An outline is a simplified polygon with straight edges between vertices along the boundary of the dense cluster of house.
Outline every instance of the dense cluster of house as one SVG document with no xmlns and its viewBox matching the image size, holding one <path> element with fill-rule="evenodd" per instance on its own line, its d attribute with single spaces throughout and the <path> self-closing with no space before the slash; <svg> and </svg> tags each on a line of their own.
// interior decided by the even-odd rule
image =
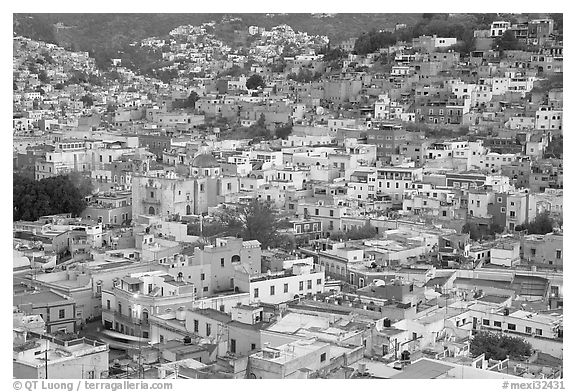
<svg viewBox="0 0 576 392">
<path fill-rule="evenodd" d="M 118 79 L 109 80 L 86 52 L 72 52 L 48 43 L 14 36 L 14 96 L 13 145 L 14 170 L 35 180 L 77 172 L 91 179 L 93 190 L 80 217 L 65 213 L 14 222 L 14 376 L 18 378 L 103 378 L 136 375 L 149 378 L 416 378 L 425 374 L 435 378 L 556 378 L 562 375 L 563 342 L 563 157 L 549 154 L 552 143 L 563 135 L 562 89 L 534 90 L 537 81 L 562 75 L 562 47 L 550 18 L 516 23 L 494 20 L 490 30 L 474 32 L 476 48 L 466 57 L 451 49 L 457 38 L 423 36 L 362 56 L 353 54 L 353 38 L 339 45 L 343 54 L 337 67 L 320 53 L 329 39 L 295 31 L 285 25 L 268 30 L 254 25 L 236 35 L 247 47 L 228 46 L 214 35 L 215 23 L 174 28 L 166 38 L 153 37 L 133 44 L 159 51 L 177 76 L 167 83 L 124 67 L 120 59 L 111 60 Z M 264 249 L 259 241 L 226 236 L 203 237 L 189 234 L 189 224 L 210 222 L 223 211 L 234 211 L 255 199 L 270 203 L 289 224 L 281 233 L 294 239 L 295 249 Z M 534 351 L 530 358 L 498 360 L 470 353 L 471 339 L 477 331 L 497 332 L 529 341 Z M 490 45 L 508 29 L 529 49 L 499 51 Z M 543 215 L 556 224 L 549 233 L 531 235 L 525 228 Z M 263 127 L 271 137 L 261 139 L 234 138 L 235 129 Z M 261 76 L 266 86 L 250 89 L 245 84 L 253 74 Z M 300 82 L 289 76 L 305 72 L 320 76 Z M 277 129 L 292 128 L 284 139 L 275 137 Z M 198 96 L 190 107 L 179 105 L 194 93 Z M 380 60 L 384 56 L 392 61 L 383 68 Z M 240 68 L 244 74 L 225 73 Z"/>
</svg>

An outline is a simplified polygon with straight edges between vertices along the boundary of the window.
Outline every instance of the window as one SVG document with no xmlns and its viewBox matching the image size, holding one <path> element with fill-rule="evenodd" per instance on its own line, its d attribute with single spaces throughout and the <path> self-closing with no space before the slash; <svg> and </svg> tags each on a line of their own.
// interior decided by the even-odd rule
<svg viewBox="0 0 576 392">
<path fill-rule="evenodd" d="M 285 283 L 284 286 L 284 293 L 287 293 L 288 291 L 289 286 L 288 283 Z"/>
<path fill-rule="evenodd" d="M 334 215 L 334 211 L 332 210 L 330 210 L 330 216 L 333 217 Z"/>
<path fill-rule="evenodd" d="M 525 331 L 526 333 L 530 333 L 532 332 L 532 328 L 530 327 L 525 327 Z"/>
<path fill-rule="evenodd" d="M 201 279 L 201 281 L 205 280 L 205 274 L 203 273 L 201 273 L 201 277 L 200 275 Z"/>
<path fill-rule="evenodd" d="M 207 323 L 206 324 L 206 336 L 210 336 L 211 334 L 211 324 Z"/>
<path fill-rule="evenodd" d="M 542 336 L 542 329 L 540 329 L 536 328 L 536 335 L 541 336 Z"/>
<path fill-rule="evenodd" d="M 502 328 L 501 327 L 501 322 L 499 321 L 494 321 L 494 327 Z"/>
<path fill-rule="evenodd" d="M 307 289 L 310 289 L 308 290 L 312 289 L 312 280 L 307 280 Z"/>
<path fill-rule="evenodd" d="M 326 361 L 326 353 L 322 353 L 320 357 L 320 361 L 322 362 Z"/>
<path fill-rule="evenodd" d="M 304 290 L 304 281 L 300 281 L 299 284 L 299 289 L 300 291 Z"/>
<path fill-rule="evenodd" d="M 271 286 L 270 287 L 270 295 L 275 295 L 275 286 L 273 285 Z"/>
<path fill-rule="evenodd" d="M 235 339 L 231 339 L 230 346 L 230 352 L 232 353 L 236 353 L 236 341 Z"/>
<path fill-rule="evenodd" d="M 65 311 L 64 309 L 60 309 L 59 312 L 59 319 L 61 319 L 65 318 Z"/>
<path fill-rule="evenodd" d="M 255 350 L 256 348 L 256 344 L 252 343 L 251 346 L 251 350 Z"/>
<path fill-rule="evenodd" d="M 490 325 L 490 320 L 486 319 L 483 319 L 483 325 L 488 326 Z"/>
<path fill-rule="evenodd" d="M 531 248 L 530 250 L 531 256 L 535 256 L 536 254 L 536 250 L 535 248 Z"/>
<path fill-rule="evenodd" d="M 208 292 L 209 288 L 208 290 L 208 286 L 204 286 L 203 288 L 203 292 Z"/>
<path fill-rule="evenodd" d="M 106 302 L 106 306 L 107 310 L 110 310 L 110 304 L 111 306 L 110 300 L 107 300 Z"/>
<path fill-rule="evenodd" d="M 199 322 L 198 320 L 194 320 L 194 332 L 197 333 L 199 332 Z"/>
<path fill-rule="evenodd" d="M 226 259 L 222 258 L 220 260 L 221 267 L 224 267 L 225 265 L 225 260 Z"/>
<path fill-rule="evenodd" d="M 560 250 L 556 250 L 556 259 L 561 259 L 562 257 L 562 251 Z"/>
<path fill-rule="evenodd" d="M 508 329 L 514 331 L 516 330 L 516 325 L 514 324 L 508 323 Z"/>
<path fill-rule="evenodd" d="M 254 290 L 254 298 L 258 298 L 259 296 L 259 290 L 260 289 L 256 288 Z"/>
<path fill-rule="evenodd" d="M 321 285 L 322 283 L 322 279 L 320 278 L 321 279 L 317 279 L 317 285 Z"/>
</svg>

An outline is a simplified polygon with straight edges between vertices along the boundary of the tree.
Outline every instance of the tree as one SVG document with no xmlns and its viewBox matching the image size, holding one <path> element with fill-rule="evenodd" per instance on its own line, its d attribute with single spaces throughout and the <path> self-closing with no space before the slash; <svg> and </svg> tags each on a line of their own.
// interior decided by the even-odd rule
<svg viewBox="0 0 576 392">
<path fill-rule="evenodd" d="M 196 102 L 199 98 L 198 94 L 196 92 L 192 91 L 189 96 L 185 99 L 178 99 L 174 100 L 173 105 L 174 109 L 179 109 L 194 108 Z"/>
<path fill-rule="evenodd" d="M 246 87 L 251 90 L 256 89 L 260 87 L 265 87 L 265 84 L 263 79 L 262 76 L 261 76 L 257 74 L 253 74 L 246 82 Z"/>
<path fill-rule="evenodd" d="M 517 231 L 527 230 L 528 234 L 546 234 L 552 232 L 554 227 L 554 220 L 550 217 L 548 212 L 544 212 L 537 215 L 533 221 L 526 225 L 520 225 L 516 227 Z"/>
<path fill-rule="evenodd" d="M 41 70 L 38 75 L 38 77 L 39 81 L 43 83 L 47 83 L 49 80 L 49 78 L 46 71 L 45 70 Z"/>
<path fill-rule="evenodd" d="M 86 205 L 85 196 L 87 196 L 86 189 L 81 183 L 77 183 L 69 176 L 59 176 L 46 178 L 39 181 L 33 180 L 18 174 L 14 174 L 13 179 L 13 220 L 24 220 L 33 221 L 37 220 L 40 216 L 63 213 L 70 213 L 74 216 L 79 215 L 84 209 Z"/>
<path fill-rule="evenodd" d="M 283 57 L 278 58 L 280 59 L 274 61 L 270 67 L 271 72 L 276 73 L 283 73 L 286 67 L 286 62 Z"/>
<path fill-rule="evenodd" d="M 292 133 L 292 129 L 293 129 L 291 125 L 287 125 L 276 129 L 275 132 L 276 137 L 282 139 L 287 139 L 288 135 L 289 135 Z"/>
<path fill-rule="evenodd" d="M 330 239 L 336 241 L 345 240 L 352 240 L 367 239 L 375 237 L 377 234 L 376 228 L 372 226 L 368 221 L 363 227 L 357 228 L 355 227 L 345 232 L 341 231 L 330 233 Z"/>
<path fill-rule="evenodd" d="M 323 60 L 326 61 L 331 61 L 338 60 L 344 57 L 344 52 L 342 49 L 338 48 L 334 48 L 327 51 L 324 55 Z"/>
<path fill-rule="evenodd" d="M 517 38 L 516 39 L 515 33 L 511 30 L 506 30 L 502 36 L 496 38 L 493 44 L 493 48 L 500 51 L 509 50 L 516 50 L 521 49 L 521 45 Z"/>
<path fill-rule="evenodd" d="M 462 233 L 466 233 L 470 234 L 470 239 L 475 241 L 481 239 L 482 235 L 481 235 L 479 227 L 477 223 L 471 222 L 467 222 L 462 228 Z"/>
<path fill-rule="evenodd" d="M 329 238 L 334 241 L 341 241 L 346 240 L 346 233 L 345 233 L 341 231 L 336 231 L 338 232 L 334 232 L 330 233 Z"/>
<path fill-rule="evenodd" d="M 189 107 L 194 108 L 196 103 L 200 97 L 199 96 L 195 91 L 192 91 L 188 97 L 187 100 L 189 104 Z"/>
<path fill-rule="evenodd" d="M 93 106 L 93 98 L 89 95 L 85 95 L 80 98 L 80 99 L 84 104 L 84 106 L 89 108 Z"/>
<path fill-rule="evenodd" d="M 376 236 L 377 232 L 376 228 L 372 226 L 368 221 L 363 227 L 359 228 L 354 228 L 347 233 L 347 238 L 351 240 L 364 239 L 372 238 Z"/>
<path fill-rule="evenodd" d="M 263 202 L 257 199 L 253 199 L 249 204 L 245 206 L 235 213 L 228 212 L 221 216 L 222 222 L 231 228 L 238 228 L 237 233 L 245 240 L 258 240 L 261 244 L 263 248 L 275 245 L 277 240 L 280 221 L 270 202 Z"/>
<path fill-rule="evenodd" d="M 496 334 L 488 332 L 479 332 L 471 339 L 470 350 L 471 354 L 475 357 L 484 353 L 487 359 L 503 360 L 507 358 L 507 356 L 514 360 L 523 360 L 532 354 L 532 348 L 530 344 L 521 338 L 517 337 L 512 337 L 502 334 Z"/>
<path fill-rule="evenodd" d="M 561 135 L 555 135 L 557 136 L 553 136 L 552 140 L 547 146 L 545 151 L 544 158 L 553 158 L 562 159 L 563 157 L 563 136 Z"/>
<path fill-rule="evenodd" d="M 265 128 L 265 116 L 262 112 L 257 121 L 256 126 L 263 128 Z"/>
</svg>

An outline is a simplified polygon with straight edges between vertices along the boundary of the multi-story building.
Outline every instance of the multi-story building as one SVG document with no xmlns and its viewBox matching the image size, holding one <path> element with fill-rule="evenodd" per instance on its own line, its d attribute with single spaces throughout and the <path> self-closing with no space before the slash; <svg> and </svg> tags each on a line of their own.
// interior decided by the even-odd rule
<svg viewBox="0 0 576 392">
<path fill-rule="evenodd" d="M 85 338 L 78 338 L 71 340 L 64 340 L 48 335 L 31 332 L 15 332 L 13 347 L 13 377 L 17 379 L 99 379 L 108 378 L 109 354 L 109 349 L 107 344 Z"/>
<path fill-rule="evenodd" d="M 28 315 L 40 315 L 46 324 L 46 333 L 68 332 L 72 333 L 76 332 L 76 304 L 74 299 L 52 290 L 43 290 L 35 292 L 25 292 L 14 295 L 13 300 L 13 304 L 22 312 Z"/>
<path fill-rule="evenodd" d="M 394 204 L 401 204 L 403 197 L 405 191 L 413 188 L 413 183 L 422 180 L 423 174 L 423 168 L 407 167 L 385 167 L 377 169 L 377 181 L 375 182 L 376 196 L 378 200 L 384 197 L 389 198 Z"/>
<path fill-rule="evenodd" d="M 203 287 L 209 287 L 209 289 L 203 291 L 203 294 L 223 292 L 226 291 L 236 291 L 238 286 L 235 281 L 234 275 L 237 268 L 241 268 L 252 274 L 257 274 L 261 272 L 261 249 L 260 244 L 257 240 L 245 241 L 239 238 L 227 237 L 217 238 L 215 244 L 206 246 L 202 249 L 198 248 L 194 250 L 194 256 L 191 261 L 191 266 L 209 266 L 209 276 L 205 276 L 203 280 L 210 282 Z"/>
<path fill-rule="evenodd" d="M 537 234 L 523 236 L 521 240 L 523 259 L 527 261 L 529 264 L 539 266 L 546 266 L 561 269 L 563 268 L 563 235 L 560 233 L 550 233 L 543 235 L 535 235 Z"/>
<path fill-rule="evenodd" d="M 323 292 L 325 283 L 324 272 L 316 269 L 311 262 L 294 262 L 290 269 L 274 273 L 250 274 L 238 270 L 234 276 L 235 283 L 239 290 L 243 292 L 249 292 L 251 301 L 253 303 L 277 304 L 284 303 L 303 297 L 314 295 Z"/>
<path fill-rule="evenodd" d="M 152 271 L 141 273 L 135 273 L 118 279 L 113 289 L 109 290 L 102 290 L 102 323 L 105 329 L 113 330 L 122 334 L 148 339 L 150 331 L 149 316 L 167 313 L 176 310 L 180 311 L 190 307 L 194 301 L 195 297 L 193 285 L 184 281 L 181 275 L 174 277 L 162 271 Z"/>
</svg>

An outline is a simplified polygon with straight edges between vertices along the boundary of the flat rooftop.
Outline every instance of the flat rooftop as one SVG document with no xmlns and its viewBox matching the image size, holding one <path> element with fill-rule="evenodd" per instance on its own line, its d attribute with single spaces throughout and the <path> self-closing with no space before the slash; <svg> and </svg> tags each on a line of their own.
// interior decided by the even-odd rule
<svg viewBox="0 0 576 392">
<path fill-rule="evenodd" d="M 404 368 L 400 373 L 389 377 L 392 379 L 434 379 L 444 375 L 454 367 L 452 366 L 425 359 L 421 359 Z"/>
<path fill-rule="evenodd" d="M 55 293 L 49 290 L 45 291 L 15 295 L 13 297 L 13 305 L 24 305 L 29 304 L 41 306 L 51 304 L 63 302 L 67 302 L 71 301 L 62 296 Z"/>
</svg>

